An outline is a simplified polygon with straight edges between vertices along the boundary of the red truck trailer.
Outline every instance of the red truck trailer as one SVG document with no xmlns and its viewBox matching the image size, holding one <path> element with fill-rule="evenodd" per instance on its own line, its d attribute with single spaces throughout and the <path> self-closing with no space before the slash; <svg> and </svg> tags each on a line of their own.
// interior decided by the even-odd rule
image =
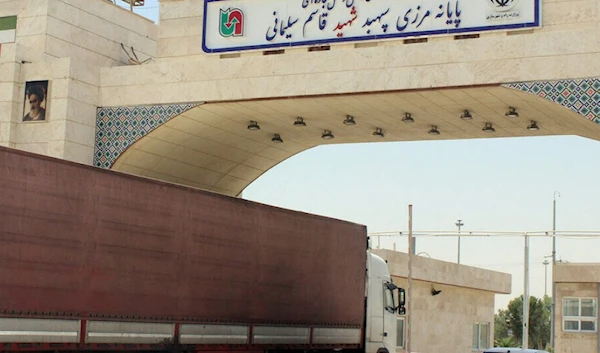
<svg viewBox="0 0 600 353">
<path fill-rule="evenodd" d="M 366 228 L 361 225 L 279 208 L 199 190 L 0 147 L 0 351 L 191 351 L 258 352 L 274 351 L 347 350 L 375 353 L 392 350 L 395 345 L 397 304 L 394 298 L 403 291 L 393 285 L 386 263 L 368 251 Z"/>
</svg>

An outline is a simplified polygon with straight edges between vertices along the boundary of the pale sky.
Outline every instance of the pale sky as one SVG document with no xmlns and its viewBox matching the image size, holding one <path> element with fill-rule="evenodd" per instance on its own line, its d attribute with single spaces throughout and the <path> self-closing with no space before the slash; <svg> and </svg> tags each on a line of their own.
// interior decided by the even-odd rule
<svg viewBox="0 0 600 353">
<path fill-rule="evenodd" d="M 555 190 L 562 196 L 557 197 L 557 231 L 594 231 L 600 234 L 600 187 L 597 183 L 600 173 L 600 165 L 596 162 L 600 153 L 600 142 L 573 136 L 443 141 L 437 142 L 388 142 L 321 146 L 301 153 L 283 162 L 252 183 L 243 193 L 244 198 L 267 204 L 365 224 L 370 232 L 406 231 L 408 227 L 408 205 L 413 204 L 414 231 L 456 231 L 455 221 L 463 219 L 462 231 L 513 232 L 530 232 L 552 230 L 552 204 Z M 524 242 L 522 238 L 463 238 L 461 242 L 461 263 L 513 274 L 512 294 L 496 296 L 496 308 L 505 308 L 509 300 L 523 293 Z M 600 237 L 591 239 L 558 238 L 557 257 L 570 262 L 600 262 Z M 530 286 L 532 296 L 544 295 L 544 256 L 551 255 L 551 239 L 532 238 L 530 242 Z M 417 240 L 417 252 L 425 252 L 433 258 L 455 262 L 457 257 L 457 238 L 428 237 Z M 158 13 L 158 0 L 146 0 L 145 8 L 136 8 L 135 12 L 157 21 Z M 398 251 L 407 251 L 406 238 L 382 240 L 382 245 L 391 249 L 395 241 Z M 551 269 L 549 265 L 547 281 L 551 281 Z M 120 5 L 129 6 L 122 1 L 117 0 Z"/>
<path fill-rule="evenodd" d="M 457 230 L 455 224 L 458 219 L 463 220 L 462 232 L 475 231 L 500 232 L 532 232 L 552 229 L 552 209 L 554 190 L 562 194 L 557 199 L 557 231 L 600 231 L 600 189 L 595 180 L 600 173 L 600 167 L 594 162 L 600 153 L 600 142 L 573 136 L 551 137 L 444 141 L 436 142 L 400 142 L 321 146 L 297 155 L 273 168 L 248 187 L 243 194 L 244 198 L 268 204 L 350 221 L 367 225 L 369 232 L 408 231 L 408 205 L 413 204 L 413 231 L 420 232 L 435 230 L 453 232 Z M 504 308 L 510 299 L 523 293 L 524 238 L 461 238 L 461 263 L 513 274 L 513 294 L 497 296 L 497 308 Z M 557 258 L 572 262 L 600 262 L 600 239 L 576 239 L 558 238 L 557 243 Z M 551 254 L 551 239 L 531 238 L 530 243 L 530 286 L 532 296 L 544 295 L 544 274 L 543 257 Z M 437 259 L 455 262 L 457 258 L 457 238 L 428 237 L 417 240 L 417 253 L 424 252 Z M 396 241 L 398 250 L 407 251 L 407 239 L 381 240 L 390 249 Z M 548 268 L 549 280 L 552 271 Z"/>
</svg>

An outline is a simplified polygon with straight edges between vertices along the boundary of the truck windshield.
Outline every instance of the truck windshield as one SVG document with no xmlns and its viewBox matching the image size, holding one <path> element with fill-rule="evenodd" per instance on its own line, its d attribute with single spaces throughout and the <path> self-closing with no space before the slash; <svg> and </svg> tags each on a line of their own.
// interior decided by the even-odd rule
<svg viewBox="0 0 600 353">
<path fill-rule="evenodd" d="M 393 292 L 396 287 L 393 283 L 387 282 L 384 283 L 385 303 L 385 310 L 390 311 L 388 312 L 393 313 L 396 311 L 396 307 Z"/>
</svg>

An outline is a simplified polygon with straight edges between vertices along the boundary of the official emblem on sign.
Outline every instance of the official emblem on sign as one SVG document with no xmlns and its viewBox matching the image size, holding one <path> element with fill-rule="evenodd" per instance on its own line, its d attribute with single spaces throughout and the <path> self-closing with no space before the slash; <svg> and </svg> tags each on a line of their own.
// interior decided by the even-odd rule
<svg viewBox="0 0 600 353">
<path fill-rule="evenodd" d="M 511 10 L 518 2 L 518 0 L 488 0 L 489 2 L 496 11 L 503 12 Z"/>
<path fill-rule="evenodd" d="M 238 36 L 243 36 L 243 28 L 244 16 L 243 12 L 239 9 L 235 8 L 229 8 L 226 10 L 220 10 L 220 28 L 219 26 L 221 36 L 225 37 Z"/>
</svg>

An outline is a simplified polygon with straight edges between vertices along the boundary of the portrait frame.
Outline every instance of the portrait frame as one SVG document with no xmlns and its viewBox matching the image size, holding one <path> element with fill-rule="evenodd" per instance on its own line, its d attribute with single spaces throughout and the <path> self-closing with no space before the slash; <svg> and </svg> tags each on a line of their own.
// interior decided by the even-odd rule
<svg viewBox="0 0 600 353">
<path fill-rule="evenodd" d="M 49 104 L 49 80 L 44 80 L 42 81 L 27 81 L 25 85 L 22 122 L 42 122 L 48 120 Z"/>
</svg>

